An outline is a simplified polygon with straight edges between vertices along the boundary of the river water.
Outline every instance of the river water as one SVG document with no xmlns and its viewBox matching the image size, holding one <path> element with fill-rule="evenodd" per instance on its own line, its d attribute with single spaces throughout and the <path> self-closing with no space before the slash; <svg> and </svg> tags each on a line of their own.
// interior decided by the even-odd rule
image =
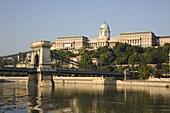
<svg viewBox="0 0 170 113">
<path fill-rule="evenodd" d="M 14 83 L 0 83 L 0 113 L 14 113 L 12 112 L 20 113 L 24 112 L 35 113 L 45 112 L 46 113 L 170 113 L 170 89 L 168 88 L 149 87 L 129 86 L 103 85 L 94 85 L 88 84 L 90 85 L 80 84 L 56 84 L 55 88 L 47 87 L 27 87 L 25 83 L 20 84 Z"/>
</svg>

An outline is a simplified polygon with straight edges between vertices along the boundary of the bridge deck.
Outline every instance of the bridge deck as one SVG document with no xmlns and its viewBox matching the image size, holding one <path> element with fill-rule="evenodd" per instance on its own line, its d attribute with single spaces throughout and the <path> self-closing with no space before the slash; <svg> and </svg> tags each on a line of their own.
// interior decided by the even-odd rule
<svg viewBox="0 0 170 113">
<path fill-rule="evenodd" d="M 88 70 L 84 71 L 80 70 L 50 70 L 38 72 L 36 69 L 32 68 L 0 68 L 0 72 L 25 72 L 29 74 L 34 73 L 50 74 L 62 74 L 60 75 L 65 74 L 74 74 L 81 75 L 79 74 L 84 75 L 96 75 L 111 76 L 120 76 L 118 77 L 123 76 L 125 75 L 122 73 L 117 73 L 105 71 L 93 70 Z"/>
</svg>

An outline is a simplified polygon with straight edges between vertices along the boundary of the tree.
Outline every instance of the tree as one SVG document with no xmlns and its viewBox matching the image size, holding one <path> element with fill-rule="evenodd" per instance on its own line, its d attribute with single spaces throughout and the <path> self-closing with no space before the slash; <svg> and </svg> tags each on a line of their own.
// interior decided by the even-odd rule
<svg viewBox="0 0 170 113">
<path fill-rule="evenodd" d="M 139 75 L 137 76 L 141 79 L 146 79 L 150 77 L 153 73 L 154 71 L 152 67 L 145 65 L 139 65 L 138 70 Z"/>
<path fill-rule="evenodd" d="M 69 59 L 71 57 L 75 57 L 77 55 L 67 50 L 53 50 L 52 49 L 51 54 L 52 60 L 56 54 L 57 56 L 57 54 L 61 56 Z"/>
<path fill-rule="evenodd" d="M 119 65 L 123 64 L 127 64 L 128 62 L 128 55 L 124 52 L 121 52 L 115 56 L 117 57 L 113 63 L 114 64 Z"/>
<path fill-rule="evenodd" d="M 86 46 L 82 46 L 84 47 L 81 47 L 78 51 L 80 55 L 84 54 L 86 51 L 87 53 Z"/>
<path fill-rule="evenodd" d="M 110 61 L 112 57 L 112 56 L 111 52 L 107 51 L 108 52 L 103 53 L 99 56 L 100 62 L 101 60 L 102 65 L 107 65 L 111 63 L 111 61 Z"/>
<path fill-rule="evenodd" d="M 80 63 L 84 65 L 88 65 L 86 66 L 91 65 L 92 65 L 92 63 L 91 59 L 92 59 L 89 53 L 87 52 L 83 54 L 82 53 Z"/>
<path fill-rule="evenodd" d="M 133 68 L 135 64 L 135 59 L 134 55 L 131 55 L 128 60 L 128 64 L 132 65 Z"/>
<path fill-rule="evenodd" d="M 116 55 L 120 53 L 121 52 L 125 52 L 126 48 L 128 45 L 123 43 L 116 43 L 115 47 L 113 48 Z"/>
<path fill-rule="evenodd" d="M 140 56 L 136 51 L 135 53 L 130 56 L 129 55 L 128 64 L 131 64 L 133 68 L 134 64 L 139 64 L 140 60 Z"/>
</svg>

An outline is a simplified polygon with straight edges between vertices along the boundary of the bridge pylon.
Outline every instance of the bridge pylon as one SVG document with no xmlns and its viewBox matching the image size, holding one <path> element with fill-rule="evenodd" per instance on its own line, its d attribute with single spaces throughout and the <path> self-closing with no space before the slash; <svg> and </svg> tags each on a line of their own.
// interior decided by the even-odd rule
<svg viewBox="0 0 170 113">
<path fill-rule="evenodd" d="M 33 68 L 35 68 L 37 71 L 37 73 L 31 74 L 29 76 L 28 86 L 36 86 L 34 85 L 43 86 L 54 86 L 54 83 L 53 78 L 51 74 L 44 74 L 49 72 L 52 71 L 51 62 L 51 57 L 50 48 L 51 46 L 50 41 L 39 41 L 37 42 L 33 42 L 31 45 L 31 47 L 33 51 L 31 57 L 31 63 L 30 67 Z"/>
</svg>

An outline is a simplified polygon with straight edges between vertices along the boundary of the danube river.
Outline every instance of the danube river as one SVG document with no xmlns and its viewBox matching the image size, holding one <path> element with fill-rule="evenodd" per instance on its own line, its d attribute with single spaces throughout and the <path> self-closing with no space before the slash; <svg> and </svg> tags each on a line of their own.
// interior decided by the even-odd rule
<svg viewBox="0 0 170 113">
<path fill-rule="evenodd" d="M 35 113 L 39 112 L 52 113 L 170 113 L 170 89 L 161 87 L 151 87 L 127 86 L 105 85 L 101 85 L 69 84 L 56 84 L 55 88 L 45 87 L 38 88 L 34 87 L 27 88 L 25 83 L 20 84 L 14 83 L 0 83 L 0 113 L 14 113 L 12 112 L 20 113 L 24 112 Z"/>
</svg>

